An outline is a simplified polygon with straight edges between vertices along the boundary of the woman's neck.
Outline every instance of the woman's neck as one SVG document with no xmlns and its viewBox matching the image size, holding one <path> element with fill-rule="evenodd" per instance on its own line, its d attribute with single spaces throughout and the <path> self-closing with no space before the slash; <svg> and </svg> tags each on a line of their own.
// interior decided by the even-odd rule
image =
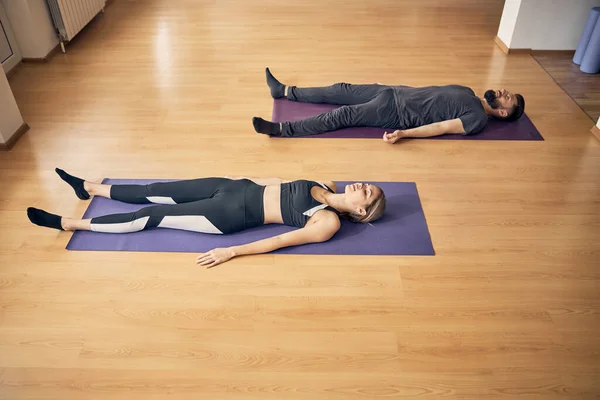
<svg viewBox="0 0 600 400">
<path fill-rule="evenodd" d="M 352 211 L 346 203 L 346 199 L 343 193 L 332 193 L 328 191 L 324 191 L 321 196 L 322 198 L 319 202 L 326 204 L 340 212 L 350 212 Z"/>
</svg>

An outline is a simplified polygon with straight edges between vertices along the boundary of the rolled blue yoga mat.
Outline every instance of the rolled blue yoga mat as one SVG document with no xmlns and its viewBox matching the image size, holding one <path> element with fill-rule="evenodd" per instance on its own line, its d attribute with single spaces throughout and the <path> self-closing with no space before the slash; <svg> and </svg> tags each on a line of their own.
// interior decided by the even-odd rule
<svg viewBox="0 0 600 400">
<path fill-rule="evenodd" d="M 578 65 L 582 64 L 583 59 L 587 49 L 589 45 L 590 40 L 597 24 L 600 16 L 600 7 L 593 7 L 589 15 L 588 19 L 586 23 L 579 43 L 576 50 L 573 60 L 574 63 Z"/>
<path fill-rule="evenodd" d="M 583 58 L 581 63 L 580 70 L 585 73 L 594 74 L 600 72 L 600 17 L 596 23 Z M 600 10 L 600 7 L 597 8 Z"/>
</svg>

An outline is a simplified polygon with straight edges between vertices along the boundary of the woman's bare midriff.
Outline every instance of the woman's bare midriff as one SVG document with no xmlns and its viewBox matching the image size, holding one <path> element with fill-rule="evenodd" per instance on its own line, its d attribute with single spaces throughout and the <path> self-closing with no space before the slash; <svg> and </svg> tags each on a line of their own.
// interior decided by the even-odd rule
<svg viewBox="0 0 600 400">
<path fill-rule="evenodd" d="M 264 219 L 264 224 L 283 224 L 283 221 L 281 211 L 281 185 L 266 185 L 263 195 Z"/>
</svg>

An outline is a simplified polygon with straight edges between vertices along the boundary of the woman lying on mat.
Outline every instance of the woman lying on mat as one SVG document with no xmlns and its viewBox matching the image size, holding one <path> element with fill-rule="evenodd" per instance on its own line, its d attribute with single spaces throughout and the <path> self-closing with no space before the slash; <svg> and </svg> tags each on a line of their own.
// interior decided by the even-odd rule
<svg viewBox="0 0 600 400">
<path fill-rule="evenodd" d="M 197 257 L 196 263 L 208 267 L 213 267 L 236 256 L 265 253 L 285 247 L 329 240 L 340 229 L 340 217 L 355 222 L 367 223 L 379 219 L 385 210 L 386 200 L 382 189 L 375 185 L 358 183 L 346 186 L 343 193 L 336 193 L 336 186 L 332 181 L 325 184 L 308 180 L 285 181 L 277 178 L 269 179 L 231 178 L 204 178 L 146 185 L 107 185 L 85 181 L 57 168 L 56 173 L 72 187 L 79 198 L 85 200 L 93 196 L 99 196 L 134 204 L 156 203 L 161 205 L 142 208 L 135 212 L 102 216 L 89 219 L 75 219 L 62 217 L 31 207 L 26 210 L 31 222 L 38 225 L 67 231 L 82 230 L 110 233 L 129 233 L 151 228 L 167 228 L 215 234 L 229 234 L 266 224 L 283 224 L 302 228 L 284 234 L 239 246 L 214 249 Z"/>
</svg>

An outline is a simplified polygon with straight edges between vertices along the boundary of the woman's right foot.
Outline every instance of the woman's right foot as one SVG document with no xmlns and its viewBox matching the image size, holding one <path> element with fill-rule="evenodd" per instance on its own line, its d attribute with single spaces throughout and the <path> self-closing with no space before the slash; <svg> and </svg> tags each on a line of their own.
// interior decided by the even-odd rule
<svg viewBox="0 0 600 400">
<path fill-rule="evenodd" d="M 280 98 L 285 96 L 285 88 L 286 86 L 280 83 L 270 72 L 269 68 L 266 68 L 266 80 L 268 85 L 270 89 L 271 94 L 274 99 Z"/>
<path fill-rule="evenodd" d="M 57 215 L 51 214 L 40 209 L 29 207 L 27 210 L 27 214 L 30 221 L 34 224 L 40 226 L 52 228 L 60 230 L 64 230 L 61 223 L 62 217 Z"/>
<path fill-rule="evenodd" d="M 67 173 L 63 169 L 56 168 L 55 171 L 61 178 L 63 180 L 71 186 L 74 190 L 77 197 L 83 200 L 86 200 L 90 198 L 90 194 L 85 190 L 84 185 L 84 180 L 73 176 Z"/>
</svg>

